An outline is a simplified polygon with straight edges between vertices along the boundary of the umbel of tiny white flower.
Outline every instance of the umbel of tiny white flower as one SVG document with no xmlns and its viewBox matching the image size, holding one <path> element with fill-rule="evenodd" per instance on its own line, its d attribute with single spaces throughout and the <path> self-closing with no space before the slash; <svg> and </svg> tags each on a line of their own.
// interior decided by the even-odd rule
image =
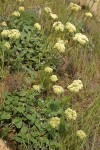
<svg viewBox="0 0 100 150">
<path fill-rule="evenodd" d="M 24 0 L 16 0 L 19 2 L 24 2 Z"/>
<path fill-rule="evenodd" d="M 8 36 L 10 32 L 9 30 L 4 30 L 1 32 L 1 36 L 4 38 L 8 37 Z"/>
<path fill-rule="evenodd" d="M 45 7 L 44 10 L 46 13 L 51 13 L 52 12 L 50 8 L 49 7 Z"/>
<path fill-rule="evenodd" d="M 77 115 L 76 111 L 69 108 L 65 110 L 65 115 L 68 120 L 76 120 L 77 116 Z"/>
<path fill-rule="evenodd" d="M 83 88 L 83 84 L 81 80 L 75 80 L 71 83 L 73 84 L 71 84 L 67 87 L 70 91 L 74 93 L 78 93 L 80 89 L 81 90 Z"/>
<path fill-rule="evenodd" d="M 1 26 L 6 27 L 7 25 L 7 24 L 4 20 L 1 24 Z"/>
<path fill-rule="evenodd" d="M 78 5 L 74 3 L 70 3 L 69 6 L 69 8 L 73 11 L 77 11 L 81 10 L 81 7 Z"/>
<path fill-rule="evenodd" d="M 19 38 L 21 34 L 20 33 L 17 29 L 12 29 L 10 30 L 4 30 L 1 32 L 1 36 L 4 38 L 10 37 L 8 38 L 12 39 L 18 39 Z"/>
<path fill-rule="evenodd" d="M 21 6 L 17 9 L 21 12 L 22 12 L 26 9 L 22 6 Z"/>
<path fill-rule="evenodd" d="M 55 31 L 59 31 L 63 32 L 64 30 L 64 26 L 59 20 L 58 22 L 54 22 L 53 27 L 54 29 L 55 27 Z"/>
<path fill-rule="evenodd" d="M 84 14 L 86 15 L 85 16 L 89 18 L 92 18 L 93 14 L 92 16 L 92 13 L 88 12 Z"/>
<path fill-rule="evenodd" d="M 56 82 L 58 79 L 56 75 L 52 75 L 50 78 L 50 79 L 52 82 Z"/>
<path fill-rule="evenodd" d="M 4 48 L 9 49 L 12 47 L 10 45 L 9 42 L 5 42 L 4 47 Z"/>
<path fill-rule="evenodd" d="M 20 13 L 18 11 L 14 11 L 12 14 L 12 16 L 19 17 L 20 17 Z"/>
<path fill-rule="evenodd" d="M 21 34 L 20 33 L 17 29 L 11 29 L 8 35 L 9 38 L 12 39 L 18 39 L 19 38 Z"/>
<path fill-rule="evenodd" d="M 50 120 L 49 124 L 53 127 L 51 128 L 58 128 L 58 127 L 60 123 L 60 118 L 56 117 L 52 117 Z"/>
<path fill-rule="evenodd" d="M 50 13 L 50 17 L 55 20 L 56 19 L 58 19 L 58 16 L 56 14 Z"/>
<path fill-rule="evenodd" d="M 69 22 L 67 22 L 65 26 L 65 27 L 68 31 L 72 33 L 76 31 L 76 27 L 72 24 Z"/>
<path fill-rule="evenodd" d="M 35 29 L 37 30 L 41 30 L 41 25 L 39 23 L 35 23 L 34 26 Z"/>
<path fill-rule="evenodd" d="M 39 92 L 41 88 L 40 85 L 33 85 L 33 88 L 34 90 Z"/>
<path fill-rule="evenodd" d="M 55 85 L 54 84 L 53 89 L 54 93 L 58 95 L 63 93 L 64 91 L 64 90 L 61 86 Z"/>
<path fill-rule="evenodd" d="M 47 67 L 43 70 L 47 73 L 52 73 L 53 71 L 54 70 L 50 67 Z"/>
<path fill-rule="evenodd" d="M 89 41 L 87 37 L 85 37 L 87 36 L 80 33 L 76 33 L 73 39 L 74 41 L 78 41 L 79 43 L 83 45 L 87 43 Z"/>
<path fill-rule="evenodd" d="M 65 51 L 65 47 L 64 42 L 61 42 L 64 40 L 58 40 L 58 42 L 54 45 L 54 49 L 55 49 L 60 53 L 64 53 Z"/>
<path fill-rule="evenodd" d="M 86 137 L 86 133 L 82 130 L 77 130 L 76 135 L 82 140 L 84 140 Z"/>
</svg>

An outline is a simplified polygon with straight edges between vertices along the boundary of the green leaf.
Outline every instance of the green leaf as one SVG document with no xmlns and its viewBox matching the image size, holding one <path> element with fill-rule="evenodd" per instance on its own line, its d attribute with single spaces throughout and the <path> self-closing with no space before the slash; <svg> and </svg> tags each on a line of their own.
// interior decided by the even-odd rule
<svg viewBox="0 0 100 150">
<path fill-rule="evenodd" d="M 31 132 L 32 137 L 39 137 L 40 136 L 40 132 L 38 131 L 34 131 L 36 132 Z"/>
<path fill-rule="evenodd" d="M 14 137 L 15 141 L 16 141 L 20 143 L 22 143 L 22 138 L 17 136 Z"/>
<path fill-rule="evenodd" d="M 23 106 L 18 106 L 20 107 L 16 108 L 18 112 L 23 113 L 24 113 L 25 109 L 25 107 Z"/>
<path fill-rule="evenodd" d="M 26 106 L 26 113 L 30 112 L 30 106 Z"/>
<path fill-rule="evenodd" d="M 28 127 L 24 126 L 22 126 L 21 131 L 21 133 L 26 133 L 28 131 Z"/>
<path fill-rule="evenodd" d="M 11 121 L 13 122 L 11 123 L 15 124 L 15 125 L 18 129 L 21 128 L 22 124 L 22 119 L 21 118 L 17 118 L 17 117 Z"/>
<path fill-rule="evenodd" d="M 35 113 L 31 115 L 29 114 L 26 116 L 28 120 L 29 119 L 32 123 L 34 123 L 36 118 L 36 114 Z"/>
<path fill-rule="evenodd" d="M 42 129 L 42 127 L 39 121 L 37 119 L 35 123 L 35 124 L 37 128 L 41 131 Z"/>
<path fill-rule="evenodd" d="M 2 132 L 1 130 L 0 137 L 2 138 L 7 136 L 9 129 L 8 127 L 3 127 Z"/>
<path fill-rule="evenodd" d="M 3 113 L 0 118 L 2 119 L 0 120 L 10 119 L 11 117 L 11 115 L 5 112 L 3 112 Z"/>
</svg>

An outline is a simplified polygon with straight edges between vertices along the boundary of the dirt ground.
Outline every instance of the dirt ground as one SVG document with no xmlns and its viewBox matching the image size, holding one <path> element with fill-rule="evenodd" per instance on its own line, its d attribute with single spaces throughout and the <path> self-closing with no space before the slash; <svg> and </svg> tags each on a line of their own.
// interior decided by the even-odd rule
<svg viewBox="0 0 100 150">
<path fill-rule="evenodd" d="M 0 150 L 12 150 L 10 148 L 6 146 L 6 143 L 2 140 L 0 138 Z"/>
</svg>

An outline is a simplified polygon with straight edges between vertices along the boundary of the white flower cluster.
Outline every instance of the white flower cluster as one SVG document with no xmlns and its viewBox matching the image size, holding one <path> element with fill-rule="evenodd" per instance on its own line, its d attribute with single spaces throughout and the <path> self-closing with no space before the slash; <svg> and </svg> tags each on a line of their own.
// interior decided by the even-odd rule
<svg viewBox="0 0 100 150">
<path fill-rule="evenodd" d="M 10 31 L 8 30 L 4 30 L 1 32 L 1 36 L 5 38 L 6 37 L 8 37 Z"/>
<path fill-rule="evenodd" d="M 22 12 L 26 9 L 22 6 L 21 6 L 17 9 L 21 12 Z"/>
<path fill-rule="evenodd" d="M 1 24 L 1 26 L 6 27 L 7 25 L 7 24 L 4 20 Z"/>
<path fill-rule="evenodd" d="M 50 67 L 47 67 L 43 70 L 47 73 L 52 73 L 53 71 L 54 70 Z"/>
<path fill-rule="evenodd" d="M 20 33 L 17 29 L 13 29 L 9 30 L 4 30 L 1 32 L 1 36 L 5 38 L 9 37 L 11 39 L 18 39 L 19 38 L 21 34 Z"/>
<path fill-rule="evenodd" d="M 65 110 L 65 115 L 68 120 L 76 120 L 77 116 L 77 115 L 76 111 L 69 108 Z"/>
<path fill-rule="evenodd" d="M 51 128 L 57 128 L 59 126 L 60 122 L 60 118 L 56 117 L 52 117 L 50 120 L 49 124 L 53 127 Z"/>
<path fill-rule="evenodd" d="M 73 39 L 74 41 L 78 41 L 79 43 L 83 45 L 87 43 L 89 41 L 87 37 L 85 37 L 87 36 L 80 33 L 76 33 L 74 38 Z"/>
<path fill-rule="evenodd" d="M 12 47 L 10 45 L 9 42 L 5 42 L 4 44 L 4 48 L 9 49 Z"/>
<path fill-rule="evenodd" d="M 47 14 L 49 14 L 51 18 L 55 20 L 56 19 L 58 19 L 58 16 L 56 14 L 52 13 L 52 11 L 49 7 L 45 7 L 44 10 Z"/>
<path fill-rule="evenodd" d="M 76 27 L 72 24 L 69 22 L 67 22 L 65 26 L 65 27 L 68 31 L 72 33 L 76 31 Z"/>
<path fill-rule="evenodd" d="M 20 13 L 18 11 L 14 11 L 12 14 L 12 16 L 19 17 L 20 17 Z"/>
<path fill-rule="evenodd" d="M 54 49 L 58 50 L 59 53 L 64 53 L 65 52 L 65 48 L 64 41 L 62 40 L 58 40 L 58 42 L 54 45 Z"/>
<path fill-rule="evenodd" d="M 13 29 L 11 30 L 10 31 L 8 37 L 11 39 L 18 39 L 19 38 L 21 34 L 20 33 L 17 29 Z"/>
<path fill-rule="evenodd" d="M 49 7 L 45 7 L 44 10 L 46 13 L 51 13 L 52 12 L 50 8 Z"/>
<path fill-rule="evenodd" d="M 38 92 L 40 92 L 41 87 L 39 86 L 41 85 L 33 85 L 33 89 Z"/>
<path fill-rule="evenodd" d="M 59 31 L 63 32 L 64 30 L 64 26 L 59 20 L 58 22 L 54 22 L 53 27 L 54 29 L 55 27 L 55 31 Z"/>
<path fill-rule="evenodd" d="M 58 79 L 56 75 L 52 75 L 50 78 L 50 79 L 52 82 L 56 82 Z"/>
<path fill-rule="evenodd" d="M 39 23 L 35 23 L 34 26 L 35 29 L 37 30 L 41 30 L 41 25 Z"/>
<path fill-rule="evenodd" d="M 81 90 L 83 87 L 83 85 L 81 80 L 74 80 L 72 84 L 71 84 L 67 87 L 71 92 L 78 93 L 80 89 Z"/>
<path fill-rule="evenodd" d="M 50 17 L 55 20 L 56 19 L 58 19 L 58 16 L 56 14 L 50 13 Z"/>
<path fill-rule="evenodd" d="M 69 8 L 73 11 L 77 11 L 81 10 L 81 7 L 78 5 L 74 3 L 70 3 Z"/>
<path fill-rule="evenodd" d="M 86 15 L 84 16 L 91 18 L 92 18 L 93 15 L 89 12 L 88 12 L 84 14 Z"/>
<path fill-rule="evenodd" d="M 76 133 L 78 137 L 82 140 L 84 140 L 86 137 L 86 133 L 82 130 L 78 130 Z"/>
<path fill-rule="evenodd" d="M 64 91 L 64 90 L 61 86 L 55 85 L 54 84 L 53 89 L 54 93 L 58 95 L 63 93 Z"/>
<path fill-rule="evenodd" d="M 16 0 L 19 2 L 24 2 L 24 0 Z"/>
</svg>

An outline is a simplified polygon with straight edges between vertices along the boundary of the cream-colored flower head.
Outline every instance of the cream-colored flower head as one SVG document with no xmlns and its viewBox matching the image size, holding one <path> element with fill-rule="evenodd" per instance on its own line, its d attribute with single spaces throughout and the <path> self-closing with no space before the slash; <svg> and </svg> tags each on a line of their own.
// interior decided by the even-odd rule
<svg viewBox="0 0 100 150">
<path fill-rule="evenodd" d="M 19 2 L 24 2 L 24 0 L 16 0 Z"/>
<path fill-rule="evenodd" d="M 8 37 L 8 36 L 10 32 L 9 30 L 4 30 L 1 32 L 1 36 L 5 38 Z"/>
<path fill-rule="evenodd" d="M 51 13 L 52 12 L 50 8 L 49 7 L 45 7 L 44 10 L 46 13 Z"/>
<path fill-rule="evenodd" d="M 34 26 L 35 29 L 40 30 L 41 30 L 41 25 L 39 23 L 35 23 Z"/>
<path fill-rule="evenodd" d="M 68 31 L 72 33 L 76 31 L 76 27 L 72 24 L 69 22 L 67 22 L 65 26 L 65 27 Z"/>
<path fill-rule="evenodd" d="M 57 43 L 65 44 L 66 42 L 60 38 L 58 38 L 57 41 Z"/>
<path fill-rule="evenodd" d="M 76 120 L 77 116 L 77 115 L 76 111 L 69 108 L 65 110 L 65 115 L 68 120 Z"/>
<path fill-rule="evenodd" d="M 20 17 L 20 13 L 18 11 L 14 11 L 12 14 L 12 16 L 19 17 Z"/>
<path fill-rule="evenodd" d="M 64 91 L 64 90 L 61 86 L 55 85 L 54 84 L 53 89 L 54 93 L 58 95 L 63 93 Z"/>
<path fill-rule="evenodd" d="M 50 78 L 50 79 L 52 82 L 56 82 L 58 79 L 56 75 L 52 75 Z"/>
<path fill-rule="evenodd" d="M 40 85 L 33 85 L 33 88 L 34 90 L 39 92 L 41 88 Z"/>
<path fill-rule="evenodd" d="M 59 31 L 63 32 L 64 30 L 64 26 L 59 20 L 58 22 L 54 22 L 53 26 L 55 29 L 55 31 Z"/>
<path fill-rule="evenodd" d="M 56 14 L 50 13 L 50 17 L 55 20 L 56 19 L 58 19 L 58 16 Z"/>
<path fill-rule="evenodd" d="M 1 24 L 1 26 L 6 27 L 7 25 L 7 24 L 4 20 Z"/>
<path fill-rule="evenodd" d="M 53 127 L 51 128 L 57 128 L 59 126 L 60 122 L 60 118 L 56 117 L 52 117 L 50 120 L 49 124 Z"/>
<path fill-rule="evenodd" d="M 69 6 L 69 8 L 73 11 L 77 11 L 81 10 L 81 7 L 78 5 L 74 3 L 70 3 Z"/>
<path fill-rule="evenodd" d="M 81 80 L 75 80 L 71 83 L 73 84 L 71 84 L 67 87 L 70 91 L 74 93 L 78 93 L 80 89 L 81 90 L 83 88 L 83 84 Z"/>
<path fill-rule="evenodd" d="M 79 129 L 76 133 L 78 137 L 82 140 L 84 140 L 86 137 L 86 133 L 84 131 L 80 130 Z"/>
<path fill-rule="evenodd" d="M 5 42 L 4 47 L 4 48 L 9 49 L 12 47 L 10 45 L 9 42 Z"/>
<path fill-rule="evenodd" d="M 54 45 L 54 49 L 55 49 L 60 53 L 64 53 L 65 51 L 65 47 L 64 42 L 61 42 L 64 40 L 58 40 L 58 42 Z"/>
<path fill-rule="evenodd" d="M 53 71 L 54 70 L 50 67 L 47 67 L 43 70 L 48 73 L 52 73 Z"/>
<path fill-rule="evenodd" d="M 92 18 L 93 14 L 92 16 L 92 13 L 88 12 L 84 14 L 86 15 L 85 16 L 89 18 Z"/>
<path fill-rule="evenodd" d="M 15 29 L 11 29 L 8 36 L 10 39 L 18 39 L 19 38 L 21 34 L 20 34 L 19 30 Z"/>
<path fill-rule="evenodd" d="M 22 6 L 21 6 L 17 9 L 21 12 L 22 12 L 26 9 Z"/>
<path fill-rule="evenodd" d="M 87 43 L 89 41 L 87 37 L 85 37 L 87 36 L 80 33 L 76 33 L 73 39 L 74 41 L 78 41 L 79 43 L 83 45 Z"/>
</svg>

